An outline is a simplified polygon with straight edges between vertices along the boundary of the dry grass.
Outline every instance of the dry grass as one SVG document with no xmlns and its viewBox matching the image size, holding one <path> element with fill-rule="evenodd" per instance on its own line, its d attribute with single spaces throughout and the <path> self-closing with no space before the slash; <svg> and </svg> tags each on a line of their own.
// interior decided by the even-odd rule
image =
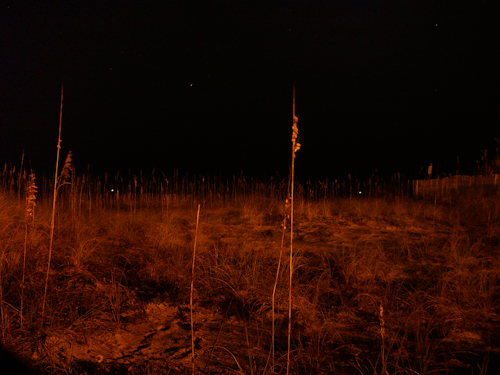
<svg viewBox="0 0 500 375">
<path fill-rule="evenodd" d="M 48 180 L 38 179 L 37 206 L 26 237 L 26 196 L 18 186 L 29 181 L 19 173 L 6 171 L 0 177 L 0 302 L 2 344 L 47 373 L 151 373 L 182 373 L 191 369 L 192 344 L 196 351 L 196 372 L 265 374 L 285 372 L 287 364 L 290 259 L 280 256 L 281 249 L 290 245 L 291 237 L 283 238 L 286 190 L 236 179 L 230 189 L 221 189 L 206 178 L 203 192 L 197 183 L 181 180 L 157 186 L 138 177 L 119 187 L 119 196 L 108 191 L 106 183 L 85 175 L 60 188 L 56 208 L 52 260 L 48 281 L 44 327 L 41 314 L 51 229 L 52 202 L 45 193 L 53 188 Z M 326 197 L 308 200 L 296 193 L 293 240 L 293 272 L 290 343 L 290 373 L 364 373 L 478 373 L 495 360 L 500 350 L 500 206 L 497 196 L 454 196 L 452 200 L 424 200 L 390 194 L 376 198 Z M 194 343 L 190 338 L 190 300 L 195 236 L 196 242 L 195 282 L 192 291 Z M 196 205 L 201 204 L 198 230 L 196 234 Z M 274 367 L 270 354 L 275 346 Z"/>
</svg>

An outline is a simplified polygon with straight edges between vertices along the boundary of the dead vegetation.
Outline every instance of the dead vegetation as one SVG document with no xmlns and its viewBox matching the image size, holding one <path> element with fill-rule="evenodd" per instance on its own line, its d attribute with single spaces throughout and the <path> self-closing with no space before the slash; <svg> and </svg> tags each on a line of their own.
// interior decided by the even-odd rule
<svg viewBox="0 0 500 375">
<path fill-rule="evenodd" d="M 0 180 L 0 282 L 1 344 L 47 374 L 122 373 L 186 373 L 191 367 L 190 289 L 198 203 L 201 207 L 197 240 L 193 303 L 195 362 L 197 372 L 207 374 L 226 373 L 269 374 L 286 372 L 288 319 L 289 257 L 284 254 L 279 268 L 285 210 L 286 183 L 245 181 L 241 175 L 226 183 L 200 178 L 130 177 L 126 182 L 119 176 L 102 180 L 86 175 L 66 177 L 70 183 L 60 188 L 56 206 L 52 257 L 48 275 L 44 318 L 42 314 L 51 230 L 51 183 L 5 169 Z M 351 193 L 347 184 L 343 194 L 328 193 L 341 183 L 332 182 L 329 190 L 322 185 L 298 185 L 294 216 L 292 307 L 290 373 L 393 374 L 465 373 L 483 375 L 500 354 L 500 205 L 497 195 L 457 196 L 417 199 L 406 196 L 404 188 L 382 191 L 374 186 L 369 199 Z M 277 274 L 278 280 L 274 297 L 274 364 L 272 356 L 272 294 Z M 282 247 L 289 252 L 290 236 L 286 236 Z"/>
</svg>

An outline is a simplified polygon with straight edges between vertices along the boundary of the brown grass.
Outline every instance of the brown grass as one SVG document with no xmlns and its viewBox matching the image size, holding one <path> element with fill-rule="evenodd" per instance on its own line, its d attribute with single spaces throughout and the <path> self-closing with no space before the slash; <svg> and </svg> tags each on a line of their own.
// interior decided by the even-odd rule
<svg viewBox="0 0 500 375">
<path fill-rule="evenodd" d="M 291 237 L 283 237 L 282 225 L 285 214 L 286 184 L 250 182 L 239 176 L 222 188 L 206 176 L 203 189 L 200 178 L 195 179 L 156 178 L 154 183 L 141 177 L 118 183 L 119 195 L 110 193 L 111 180 L 100 180 L 87 174 L 73 177 L 74 184 L 61 186 L 56 204 L 52 264 L 48 277 L 44 328 L 41 313 L 51 228 L 52 202 L 47 193 L 53 189 L 51 180 L 38 179 L 37 206 L 26 237 L 26 197 L 20 197 L 18 184 L 27 185 L 22 173 L 5 168 L 0 177 L 0 303 L 2 344 L 47 373 L 119 373 L 130 369 L 130 373 L 182 373 L 191 369 L 190 349 L 196 347 L 196 372 L 210 374 L 219 372 L 258 374 L 284 373 L 287 363 L 290 259 L 280 257 L 282 247 L 291 246 Z M 499 349 L 500 293 L 500 205 L 496 195 L 457 196 L 421 199 L 380 191 L 378 198 L 322 196 L 309 197 L 308 191 L 322 192 L 323 183 L 298 185 L 295 195 L 293 242 L 292 327 L 290 337 L 290 373 L 421 373 L 479 373 L 494 362 Z M 195 287 L 190 301 L 195 236 L 196 240 Z M 190 303 L 193 307 L 194 343 L 190 340 Z M 198 232 L 196 226 L 197 204 L 201 204 Z M 275 361 L 269 358 L 274 347 Z"/>
</svg>

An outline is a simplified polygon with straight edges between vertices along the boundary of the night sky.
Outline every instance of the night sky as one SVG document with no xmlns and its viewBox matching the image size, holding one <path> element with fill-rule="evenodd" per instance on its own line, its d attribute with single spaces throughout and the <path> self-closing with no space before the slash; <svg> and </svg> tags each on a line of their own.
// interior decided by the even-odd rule
<svg viewBox="0 0 500 375">
<path fill-rule="evenodd" d="M 348 172 L 362 180 L 376 169 L 381 175 L 399 172 L 413 178 L 431 163 L 442 173 L 456 173 L 458 155 L 462 173 L 472 169 L 484 148 L 493 153 L 500 134 L 499 25 L 500 8 L 497 1 L 269 1 L 264 1 L 52 2 L 0 1 L 0 162 L 19 165 L 25 149 L 25 160 L 39 173 L 50 173 L 55 163 L 61 84 L 64 80 L 64 103 L 62 129 L 62 158 L 72 149 L 77 172 L 102 172 L 163 170 L 217 175 L 237 173 L 264 178 L 277 172 L 286 176 L 291 157 L 292 89 L 294 82 L 301 149 L 297 154 L 296 171 L 297 178 L 344 178 Z"/>
</svg>

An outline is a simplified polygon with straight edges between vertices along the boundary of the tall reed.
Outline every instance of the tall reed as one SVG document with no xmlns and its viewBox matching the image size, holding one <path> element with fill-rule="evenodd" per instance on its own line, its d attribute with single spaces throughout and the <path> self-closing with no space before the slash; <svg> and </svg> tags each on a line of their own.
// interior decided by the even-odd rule
<svg viewBox="0 0 500 375">
<path fill-rule="evenodd" d="M 191 334 L 191 338 L 192 360 L 192 374 L 195 375 L 195 358 L 194 329 L 193 306 L 193 296 L 194 282 L 195 270 L 196 248 L 198 231 L 199 221 L 200 208 L 200 204 L 198 204 L 197 216 L 196 225 L 196 230 L 195 234 L 193 254 L 192 267 L 191 283 L 190 290 L 190 312 Z"/>
<path fill-rule="evenodd" d="M 55 214 L 56 200 L 58 184 L 58 171 L 59 159 L 61 144 L 61 129 L 62 121 L 63 99 L 63 84 L 62 82 L 61 87 L 60 112 L 59 127 L 56 162 L 53 195 L 52 214 L 51 218 L 50 239 L 47 268 L 45 284 L 44 293 L 42 304 L 41 324 L 44 325 L 45 307 L 46 299 L 51 259 L 55 221 Z"/>
<path fill-rule="evenodd" d="M 292 138 L 292 154 L 290 186 L 290 225 L 290 248 L 289 271 L 289 304 L 288 315 L 289 319 L 288 326 L 288 338 L 287 361 L 287 375 L 289 374 L 290 368 L 291 333 L 292 321 L 292 288 L 293 266 L 293 232 L 294 210 L 294 165 L 296 153 L 300 148 L 301 146 L 298 142 L 298 118 L 295 114 L 295 85 L 293 91 L 293 115 Z"/>
<path fill-rule="evenodd" d="M 272 361 L 272 370 L 274 373 L 275 359 L 275 298 L 277 286 L 278 283 L 284 246 L 284 242 L 286 229 L 286 223 L 288 215 L 289 201 L 287 197 L 285 207 L 285 214 L 283 219 L 282 228 L 282 234 L 280 251 L 275 281 L 273 288 L 271 301 L 272 311 L 272 341 L 271 345 Z"/>
</svg>

